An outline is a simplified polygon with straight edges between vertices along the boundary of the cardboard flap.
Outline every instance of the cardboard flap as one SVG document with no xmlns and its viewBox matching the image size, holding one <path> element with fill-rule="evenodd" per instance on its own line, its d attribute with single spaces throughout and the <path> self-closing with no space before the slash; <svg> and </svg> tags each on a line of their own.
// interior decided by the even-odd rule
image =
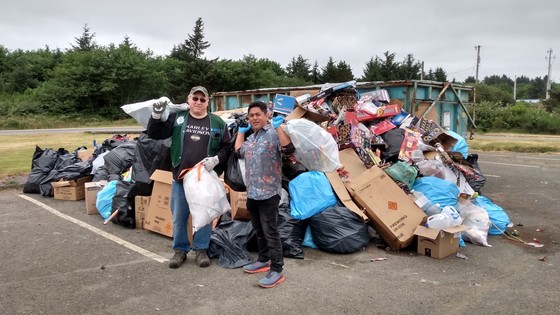
<svg viewBox="0 0 560 315">
<path fill-rule="evenodd" d="M 356 178 L 367 170 L 367 168 L 359 157 L 356 153 L 353 148 L 347 148 L 339 152 L 339 159 L 345 170 L 347 170 L 349 174 L 351 179 Z"/>
<path fill-rule="evenodd" d="M 166 183 L 171 185 L 173 180 L 172 173 L 170 172 L 157 169 L 153 172 L 153 173 L 150 178 L 151 179 L 154 181 Z"/>
<path fill-rule="evenodd" d="M 68 187 L 75 186 L 76 182 L 74 181 L 69 181 L 59 180 L 61 181 L 51 182 L 53 188 L 54 187 Z"/>
<path fill-rule="evenodd" d="M 358 215 L 363 222 L 367 222 L 370 220 L 367 216 L 353 201 L 344 184 L 342 180 L 336 171 L 333 172 L 325 173 L 334 191 L 345 207 L 351 211 Z"/>
<path fill-rule="evenodd" d="M 431 229 L 424 226 L 418 225 L 420 226 L 417 226 L 414 232 L 415 235 L 428 238 L 432 240 L 434 240 L 437 238 L 440 231 L 441 230 L 435 229 Z"/>
<path fill-rule="evenodd" d="M 471 228 L 468 226 L 463 225 L 459 225 L 459 226 L 452 227 L 444 229 L 442 230 L 448 233 L 454 234 L 455 233 L 462 232 L 467 230 Z"/>
</svg>

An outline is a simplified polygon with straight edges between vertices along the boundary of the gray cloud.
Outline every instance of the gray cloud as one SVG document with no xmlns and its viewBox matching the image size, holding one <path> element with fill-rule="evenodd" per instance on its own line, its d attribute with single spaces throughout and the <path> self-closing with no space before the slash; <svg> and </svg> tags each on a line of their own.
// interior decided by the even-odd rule
<svg viewBox="0 0 560 315">
<path fill-rule="evenodd" d="M 301 1 L 287 0 L 276 2 L 248 0 L 234 1 L 163 1 L 129 0 L 121 1 L 19 0 L 3 6 L 0 16 L 0 44 L 12 50 L 17 49 L 31 50 L 45 47 L 67 49 L 81 33 L 86 22 L 100 44 L 120 43 L 126 35 L 142 50 L 150 49 L 160 55 L 167 55 L 174 45 L 183 42 L 192 31 L 196 19 L 201 16 L 205 24 L 205 35 L 211 46 L 206 52 L 206 57 L 238 60 L 248 54 L 277 61 L 285 67 L 298 53 L 323 67 L 331 55 L 336 61 L 345 60 L 352 68 L 356 76 L 361 76 L 365 64 L 371 57 L 382 56 L 385 51 L 396 53 L 396 60 L 401 61 L 410 53 L 418 60 L 424 61 L 426 69 L 440 67 L 446 70 L 449 78 L 463 79 L 475 74 L 476 46 L 481 44 L 481 61 L 479 77 L 495 74 L 513 76 L 525 75 L 530 77 L 543 76 L 547 73 L 546 51 L 551 48 L 556 52 L 560 49 L 559 23 L 560 2 L 553 0 L 527 1 L 520 0 L 390 1 Z M 552 79 L 560 78 L 560 68 L 555 61 L 552 72 Z"/>
</svg>

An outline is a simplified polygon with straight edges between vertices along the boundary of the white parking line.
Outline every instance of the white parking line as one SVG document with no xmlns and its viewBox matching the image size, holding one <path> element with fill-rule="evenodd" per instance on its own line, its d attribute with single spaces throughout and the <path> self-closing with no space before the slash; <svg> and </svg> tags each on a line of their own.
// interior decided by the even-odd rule
<svg viewBox="0 0 560 315">
<path fill-rule="evenodd" d="M 540 166 L 529 165 L 517 164 L 503 163 L 497 162 L 479 161 L 477 162 L 480 164 L 484 163 L 487 164 L 505 165 L 508 166 L 524 167 L 531 168 L 540 168 Z"/>
<path fill-rule="evenodd" d="M 138 253 L 156 261 L 162 263 L 169 261 L 168 259 L 164 257 L 149 251 L 138 246 L 113 235 L 88 224 L 65 214 L 51 207 L 36 200 L 25 195 L 19 195 L 19 197 L 37 205 L 57 216 L 76 224 L 93 232 L 103 237 Z"/>
</svg>

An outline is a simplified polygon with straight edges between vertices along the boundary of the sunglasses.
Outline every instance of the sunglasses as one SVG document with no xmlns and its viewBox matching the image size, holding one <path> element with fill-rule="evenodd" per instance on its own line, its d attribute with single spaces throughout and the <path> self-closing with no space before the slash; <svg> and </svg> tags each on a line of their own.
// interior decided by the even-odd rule
<svg viewBox="0 0 560 315">
<path fill-rule="evenodd" d="M 201 98 L 194 96 L 193 95 L 192 99 L 194 102 L 198 102 L 200 100 L 201 103 L 204 103 L 208 100 L 205 98 Z"/>
</svg>

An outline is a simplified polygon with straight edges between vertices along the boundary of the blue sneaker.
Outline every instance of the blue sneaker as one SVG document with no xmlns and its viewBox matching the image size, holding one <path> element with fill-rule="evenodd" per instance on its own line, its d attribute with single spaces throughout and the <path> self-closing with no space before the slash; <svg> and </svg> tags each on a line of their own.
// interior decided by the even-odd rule
<svg viewBox="0 0 560 315">
<path fill-rule="evenodd" d="M 270 261 L 264 262 L 257 261 L 243 267 L 243 270 L 248 273 L 252 273 L 250 274 L 256 273 L 265 272 L 270 270 L 270 265 L 271 265 Z"/>
<path fill-rule="evenodd" d="M 286 278 L 281 273 L 274 271 L 269 271 L 264 277 L 259 280 L 259 285 L 264 288 L 271 288 L 278 284 L 283 282 Z"/>
</svg>

